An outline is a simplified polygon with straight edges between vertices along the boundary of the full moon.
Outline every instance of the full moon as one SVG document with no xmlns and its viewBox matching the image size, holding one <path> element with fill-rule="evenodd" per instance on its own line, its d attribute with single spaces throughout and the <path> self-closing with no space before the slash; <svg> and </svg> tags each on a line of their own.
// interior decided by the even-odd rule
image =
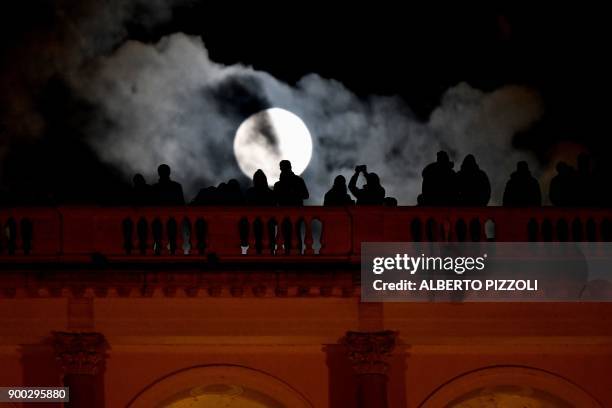
<svg viewBox="0 0 612 408">
<path fill-rule="evenodd" d="M 309 130 L 301 119 L 291 112 L 280 108 L 270 108 L 252 115 L 243 122 L 238 129 L 234 141 L 234 152 L 239 166 L 243 173 L 251 178 L 257 169 L 263 170 L 267 177 L 268 183 L 272 185 L 279 180 L 280 173 L 279 164 L 280 160 L 287 160 L 291 162 L 294 173 L 301 174 L 309 164 L 312 154 L 312 140 Z"/>
</svg>

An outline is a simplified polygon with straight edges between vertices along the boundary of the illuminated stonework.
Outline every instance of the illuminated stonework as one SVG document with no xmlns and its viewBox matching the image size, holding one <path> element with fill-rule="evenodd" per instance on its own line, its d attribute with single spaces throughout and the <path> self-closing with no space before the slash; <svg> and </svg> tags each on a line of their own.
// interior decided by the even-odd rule
<svg viewBox="0 0 612 408">
<path fill-rule="evenodd" d="M 251 389 L 232 384 L 213 384 L 205 386 L 195 387 L 174 397 L 173 401 L 161 404 L 160 407 L 169 408 L 284 408 L 284 406 L 272 398 L 264 394 Z"/>
<path fill-rule="evenodd" d="M 571 405 L 545 392 L 528 387 L 506 386 L 498 386 L 498 387 L 479 389 L 453 402 L 449 406 L 452 408 L 497 408 L 501 407 L 506 408 L 571 408 Z"/>
</svg>

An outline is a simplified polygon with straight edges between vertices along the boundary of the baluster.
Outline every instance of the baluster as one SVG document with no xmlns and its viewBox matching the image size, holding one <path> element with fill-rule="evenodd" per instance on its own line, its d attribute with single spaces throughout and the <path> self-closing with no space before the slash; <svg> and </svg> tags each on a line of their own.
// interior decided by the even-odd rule
<svg viewBox="0 0 612 408">
<path fill-rule="evenodd" d="M 253 222 L 254 240 L 254 244 L 255 250 L 258 255 L 262 254 L 264 245 L 263 240 L 264 242 L 263 223 L 261 217 L 256 217 Z"/>
<path fill-rule="evenodd" d="M 15 219 L 11 217 L 7 221 L 5 228 L 5 232 L 7 239 L 7 250 L 9 255 L 14 255 L 16 250 L 17 244 L 17 228 Z"/>
<path fill-rule="evenodd" d="M 242 217 L 239 221 L 238 225 L 240 244 L 241 254 L 246 256 L 249 248 L 249 242 L 250 226 L 249 221 L 246 217 Z"/>
<path fill-rule="evenodd" d="M 287 217 L 282 221 L 281 227 L 283 251 L 285 255 L 289 255 L 292 248 L 292 232 L 293 228 L 291 219 Z"/>
<path fill-rule="evenodd" d="M 452 229 L 452 225 L 450 220 L 448 219 L 444 219 L 442 224 L 441 225 L 441 232 L 443 236 L 443 242 L 447 242 L 451 240 Z"/>
<path fill-rule="evenodd" d="M 473 218 L 470 223 L 470 238 L 472 242 L 477 242 L 481 241 L 482 233 L 482 225 L 479 219 L 477 218 Z"/>
<path fill-rule="evenodd" d="M 306 255 L 310 255 L 314 254 L 313 243 L 314 242 L 312 225 L 311 224 L 313 220 L 310 216 L 307 218 L 303 218 L 301 222 L 303 223 L 303 238 L 304 236 L 303 244 L 303 248 L 302 253 Z"/>
<path fill-rule="evenodd" d="M 275 218 L 271 217 L 268 221 L 267 226 L 267 247 L 271 255 L 275 255 L 276 253 L 278 238 L 277 240 L 278 232 L 278 224 Z"/>
<path fill-rule="evenodd" d="M 207 240 L 207 224 L 204 218 L 197 218 L 195 225 L 195 229 L 197 245 L 198 253 L 200 255 L 204 255 L 207 245 L 206 238 Z"/>
<path fill-rule="evenodd" d="M 557 240 L 560 242 L 567 242 L 569 238 L 569 229 L 567 221 L 565 219 L 561 218 L 562 219 L 558 219 L 556 226 L 557 236 Z"/>
<path fill-rule="evenodd" d="M 457 241 L 462 242 L 466 241 L 467 231 L 467 227 L 465 221 L 461 218 L 460 218 L 456 221 L 455 226 L 455 234 Z"/>
<path fill-rule="evenodd" d="M 152 223 L 153 245 L 153 251 L 155 255 L 160 255 L 162 251 L 163 241 L 163 226 L 161 221 L 159 218 L 155 218 Z"/>
<path fill-rule="evenodd" d="M 321 220 L 317 218 L 313 218 L 311 222 L 311 228 L 312 232 L 313 242 L 312 249 L 313 247 L 314 254 L 319 255 L 323 246 L 322 242 L 323 224 Z"/>
<path fill-rule="evenodd" d="M 137 223 L 137 229 L 138 241 L 139 251 L 141 255 L 146 255 L 146 252 L 148 244 L 147 242 L 148 238 L 148 224 L 147 220 L 142 216 Z"/>
<path fill-rule="evenodd" d="M 432 242 L 436 241 L 436 225 L 435 221 L 431 218 L 429 218 L 426 223 L 426 236 L 428 241 Z"/>
<path fill-rule="evenodd" d="M 182 247 L 184 255 L 189 255 L 191 251 L 192 246 L 191 241 L 191 234 L 192 232 L 191 223 L 188 217 L 186 215 L 183 220 L 182 227 Z"/>
<path fill-rule="evenodd" d="M 535 218 L 531 218 L 528 223 L 527 228 L 528 237 L 528 241 L 533 242 L 537 241 L 538 237 L 538 232 L 539 228 L 537 220 Z"/>
<path fill-rule="evenodd" d="M 495 241 L 496 237 L 496 225 L 494 221 L 495 220 L 489 219 L 485 222 L 484 226 L 485 236 L 487 241 L 491 241 L 489 242 Z"/>
<path fill-rule="evenodd" d="M 597 234 L 596 230 L 597 230 L 596 224 L 593 218 L 589 218 L 586 223 L 586 231 L 587 241 L 591 242 L 595 242 L 597 239 Z"/>
<path fill-rule="evenodd" d="M 29 255 L 32 248 L 33 230 L 33 226 L 31 221 L 26 218 L 22 218 L 20 225 L 21 230 L 22 246 L 24 255 Z"/>
<path fill-rule="evenodd" d="M 544 219 L 541 226 L 543 240 L 546 242 L 551 242 L 553 239 L 553 227 L 551 221 L 548 219 Z"/>
<path fill-rule="evenodd" d="M 133 248 L 132 238 L 133 232 L 133 222 L 129 217 L 124 219 L 122 223 L 123 241 L 123 248 L 126 255 L 130 255 Z"/>
<path fill-rule="evenodd" d="M 584 240 L 582 221 L 578 218 L 575 218 L 572 223 L 572 240 L 576 242 L 580 242 Z"/>
<path fill-rule="evenodd" d="M 607 218 L 606 218 L 602 220 L 601 225 L 601 241 L 605 242 L 609 242 L 612 241 L 612 222 Z"/>
<path fill-rule="evenodd" d="M 415 242 L 421 242 L 422 240 L 422 224 L 420 219 L 418 218 L 414 218 L 411 223 L 411 231 L 412 241 Z"/>
<path fill-rule="evenodd" d="M 175 255 L 177 246 L 178 226 L 176 221 L 174 217 L 172 217 L 167 221 L 168 244 L 168 250 L 171 255 Z"/>
</svg>

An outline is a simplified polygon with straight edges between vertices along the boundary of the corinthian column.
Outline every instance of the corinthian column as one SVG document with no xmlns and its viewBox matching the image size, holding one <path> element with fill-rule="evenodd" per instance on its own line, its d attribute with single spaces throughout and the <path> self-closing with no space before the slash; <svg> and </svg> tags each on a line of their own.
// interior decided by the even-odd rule
<svg viewBox="0 0 612 408">
<path fill-rule="evenodd" d="M 107 344 L 103 335 L 98 333 L 52 332 L 55 355 L 62 369 L 64 386 L 69 387 L 69 394 L 70 402 L 64 405 L 70 408 L 104 408 L 104 390 L 103 375 Z"/>
<path fill-rule="evenodd" d="M 387 395 L 387 382 L 388 358 L 395 346 L 397 333 L 392 331 L 367 332 L 356 332 L 348 331 L 342 342 L 347 348 L 348 352 L 348 356 L 352 363 L 355 372 L 357 376 L 357 400 L 359 408 L 388 408 Z"/>
</svg>

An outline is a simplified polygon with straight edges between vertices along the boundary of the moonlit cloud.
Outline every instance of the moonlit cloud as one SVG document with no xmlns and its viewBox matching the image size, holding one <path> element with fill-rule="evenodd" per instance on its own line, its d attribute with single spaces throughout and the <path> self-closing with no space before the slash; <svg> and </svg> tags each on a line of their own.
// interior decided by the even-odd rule
<svg viewBox="0 0 612 408">
<path fill-rule="evenodd" d="M 136 25 L 147 31 L 172 19 L 173 8 L 191 0 L 112 0 L 102 3 L 92 0 L 83 0 L 56 8 L 42 31 L 18 47 L 21 64 L 9 65 L 0 82 L 5 110 L 0 128 L 0 162 L 15 144 L 37 140 L 49 131 L 48 119 L 40 110 L 37 98 L 52 78 L 59 78 L 69 86 L 71 97 L 89 104 L 86 120 L 78 120 L 74 133 L 84 138 L 102 160 L 120 170 L 128 182 L 134 172 L 141 172 L 154 182 L 156 166 L 162 162 L 171 164 L 175 178 L 183 183 L 187 196 L 192 196 L 201 187 L 236 177 L 247 185 L 234 157 L 233 140 L 236 130 L 247 117 L 266 108 L 275 107 L 287 109 L 302 118 L 313 137 L 312 160 L 303 175 L 310 188 L 312 204 L 320 204 L 335 175 L 342 174 L 349 178 L 356 164 L 367 164 L 369 169 L 379 174 L 388 194 L 397 197 L 400 204 L 414 204 L 421 187 L 421 169 L 435 158 L 436 150 L 447 149 L 458 167 L 466 154 L 474 153 L 480 165 L 490 176 L 493 189 L 492 202 L 499 203 L 505 182 L 519 159 L 529 160 L 537 177 L 541 171 L 528 152 L 519 152 L 512 147 L 513 135 L 528 128 L 543 114 L 540 96 L 528 88 L 508 85 L 488 93 L 461 82 L 445 92 L 427 120 L 419 121 L 404 100 L 395 96 L 372 95 L 361 99 L 340 82 L 314 73 L 305 76 L 293 86 L 280 81 L 270 74 L 244 65 L 224 65 L 211 60 L 205 45 L 199 38 L 177 33 L 150 44 L 127 40 L 127 25 Z M 18 71 L 19 66 L 33 68 Z M 371 83 L 377 78 L 363 78 Z M 0 188 L 4 180 L 0 172 Z"/>
<path fill-rule="evenodd" d="M 505 182 L 518 160 L 531 158 L 524 152 L 517 152 L 511 145 L 515 133 L 529 128 L 543 114 L 540 96 L 528 88 L 509 86 L 485 93 L 463 82 L 447 90 L 427 122 L 418 121 L 400 97 L 374 95 L 364 99 L 358 97 L 338 81 L 310 73 L 291 87 L 267 73 L 240 64 L 224 65 L 211 61 L 205 46 L 199 38 L 179 33 L 161 39 L 156 45 L 128 41 L 111 54 L 95 61 L 83 75 L 73 75 L 70 85 L 84 98 L 101 107 L 99 115 L 88 130 L 88 140 L 103 160 L 120 168 L 127 177 L 136 172 L 146 173 L 151 181 L 157 164 L 165 162 L 171 165 L 175 178 L 182 182 L 188 195 L 192 195 L 205 184 L 214 184 L 241 175 L 233 153 L 233 139 L 237 128 L 250 114 L 269 107 L 279 107 L 295 113 L 305 122 L 313 137 L 313 158 L 303 175 L 311 191 L 312 203 L 318 205 L 337 174 L 351 175 L 356 164 L 367 164 L 369 170 L 378 173 L 388 194 L 397 197 L 400 204 L 414 204 L 421 187 L 421 169 L 434 159 L 439 149 L 448 149 L 457 169 L 466 154 L 474 153 L 480 165 L 490 176 L 493 187 L 492 202 L 499 203 Z"/>
</svg>

